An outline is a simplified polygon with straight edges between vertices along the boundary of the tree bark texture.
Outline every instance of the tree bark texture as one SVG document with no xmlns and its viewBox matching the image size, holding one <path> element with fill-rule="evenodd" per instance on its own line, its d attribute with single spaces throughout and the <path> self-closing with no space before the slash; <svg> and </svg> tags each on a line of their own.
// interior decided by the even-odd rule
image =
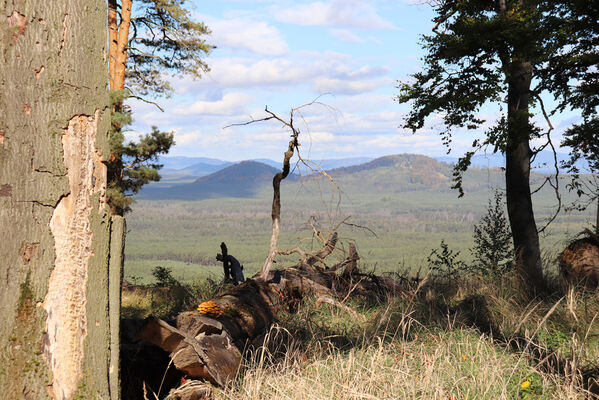
<svg viewBox="0 0 599 400">
<path fill-rule="evenodd" d="M 533 210 L 529 180 L 531 151 L 529 143 L 530 137 L 530 132 L 528 108 L 533 69 L 531 63 L 523 61 L 515 61 L 509 77 L 508 100 L 508 137 L 506 149 L 506 193 L 508 214 L 514 242 L 514 247 L 519 270 L 521 274 L 530 285 L 537 288 L 543 288 L 543 280 L 538 233 Z"/>
<path fill-rule="evenodd" d="M 2 57 L 0 107 L 0 222 L 3 232 L 0 244 L 0 382 L 3 399 L 65 399 L 80 398 L 118 399 L 118 393 L 111 393 L 109 381 L 119 372 L 111 358 L 111 312 L 118 314 L 119 304 L 109 302 L 109 271 L 111 220 L 106 203 L 106 168 L 103 162 L 109 153 L 108 132 L 110 121 L 107 90 L 106 5 L 105 0 L 41 1 L 10 0 L 2 2 L 0 53 Z"/>
</svg>

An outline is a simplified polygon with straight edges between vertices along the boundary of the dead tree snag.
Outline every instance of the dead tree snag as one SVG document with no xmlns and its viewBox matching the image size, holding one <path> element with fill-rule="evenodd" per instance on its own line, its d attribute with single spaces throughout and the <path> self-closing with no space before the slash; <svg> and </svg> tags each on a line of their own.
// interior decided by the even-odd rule
<svg viewBox="0 0 599 400">
<path fill-rule="evenodd" d="M 228 254 L 228 250 L 226 245 L 223 241 L 220 246 L 221 248 L 222 254 L 217 254 L 216 259 L 221 262 L 223 262 L 224 276 L 224 282 L 231 282 L 235 285 L 245 280 L 243 273 L 243 267 L 237 259 L 231 255 Z"/>
</svg>

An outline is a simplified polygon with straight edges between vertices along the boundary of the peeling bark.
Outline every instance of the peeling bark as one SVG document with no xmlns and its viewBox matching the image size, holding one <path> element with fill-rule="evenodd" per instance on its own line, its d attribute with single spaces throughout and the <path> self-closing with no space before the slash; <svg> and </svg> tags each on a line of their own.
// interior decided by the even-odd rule
<svg viewBox="0 0 599 400">
<path fill-rule="evenodd" d="M 72 119 L 62 137 L 64 163 L 68 174 L 70 193 L 61 199 L 55 209 L 50 222 L 50 228 L 55 240 L 56 261 L 49 280 L 43 307 L 48 314 L 44 344 L 44 354 L 53 374 L 53 393 L 58 398 L 71 398 L 77 389 L 77 384 L 82 375 L 82 364 L 84 353 L 84 340 L 87 334 L 86 289 L 88 282 L 88 274 L 87 270 L 92 251 L 92 233 L 89 221 L 92 206 L 90 197 L 97 193 L 100 195 L 100 208 L 105 203 L 106 167 L 98 156 L 95 146 L 98 113 L 93 116 L 77 116 Z"/>
<path fill-rule="evenodd" d="M 103 0 L 43 1 L 14 0 L 2 3 L 0 54 L 2 65 L 0 69 L 0 189 L 0 225 L 3 231 L 0 249 L 0 321 L 0 385 L 3 399 L 36 399 L 109 398 L 110 328 L 108 313 L 108 270 L 110 219 L 105 202 L 106 170 L 103 159 L 108 153 L 109 116 L 107 88 L 108 78 L 107 67 L 103 55 L 106 49 L 106 4 Z"/>
</svg>

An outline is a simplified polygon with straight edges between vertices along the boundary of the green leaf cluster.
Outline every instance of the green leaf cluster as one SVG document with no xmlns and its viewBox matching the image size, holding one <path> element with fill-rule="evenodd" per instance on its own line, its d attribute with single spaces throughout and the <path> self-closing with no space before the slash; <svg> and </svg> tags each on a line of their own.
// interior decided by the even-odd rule
<svg viewBox="0 0 599 400">
<path fill-rule="evenodd" d="M 478 150 L 490 148 L 494 152 L 505 152 L 510 140 L 533 139 L 541 136 L 541 130 L 530 121 L 532 113 L 528 110 L 537 105 L 541 94 L 546 92 L 555 95 L 561 95 L 568 82 L 562 82 L 556 74 L 562 65 L 556 62 L 557 56 L 575 42 L 566 25 L 568 11 L 562 2 L 526 0 L 486 1 L 478 0 L 436 0 L 433 34 L 424 36 L 421 43 L 427 52 L 423 60 L 423 70 L 411 76 L 411 81 L 399 82 L 399 94 L 395 99 L 400 103 L 412 103 L 412 109 L 407 115 L 402 126 L 414 132 L 424 127 L 426 121 L 434 117 L 440 118 L 444 127 L 441 133 L 443 143 L 450 149 L 453 132 L 457 129 L 464 129 L 484 134 L 482 139 L 473 139 L 472 150 L 461 157 L 454 171 L 454 187 L 462 193 L 462 175 L 470 165 L 470 159 Z M 508 119 L 507 110 L 510 83 L 517 81 L 522 73 L 532 74 L 534 78 L 528 104 L 512 111 Z M 482 111 L 492 105 L 499 108 L 499 118 L 495 121 L 487 121 Z"/>
<path fill-rule="evenodd" d="M 132 33 L 129 41 L 126 77 L 126 86 L 138 95 L 168 96 L 172 94 L 173 90 L 168 80 L 168 74 L 187 75 L 198 78 L 209 69 L 202 57 L 210 53 L 214 46 L 209 45 L 203 37 L 211 32 L 206 25 L 192 20 L 190 10 L 186 7 L 185 0 L 135 0 L 131 22 Z"/>
<path fill-rule="evenodd" d="M 581 178 L 578 166 L 579 162 L 585 161 L 588 168 L 595 174 L 599 173 L 599 106 L 599 6 L 597 2 L 577 0 L 565 1 L 569 15 L 568 29 L 576 39 L 575 44 L 567 51 L 556 57 L 555 65 L 561 65 L 560 74 L 562 85 L 568 87 L 568 92 L 561 98 L 560 111 L 569 108 L 577 108 L 582 110 L 583 121 L 570 127 L 565 133 L 562 145 L 571 147 L 570 157 L 562 166 L 572 174 L 572 179 L 568 189 L 575 191 L 583 200 L 574 204 L 574 208 L 584 209 L 599 196 L 599 188 L 596 181 L 591 186 Z"/>
</svg>

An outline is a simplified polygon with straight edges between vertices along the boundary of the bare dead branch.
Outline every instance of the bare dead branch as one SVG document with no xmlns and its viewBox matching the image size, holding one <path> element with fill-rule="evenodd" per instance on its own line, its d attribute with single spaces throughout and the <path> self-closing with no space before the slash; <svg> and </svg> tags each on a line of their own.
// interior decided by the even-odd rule
<svg viewBox="0 0 599 400">
<path fill-rule="evenodd" d="M 276 255 L 289 255 L 295 253 L 299 254 L 303 265 L 311 266 L 317 262 L 323 262 L 324 264 L 324 259 L 334 251 L 338 238 L 337 232 L 334 232 L 330 239 L 326 243 L 320 250 L 309 252 L 307 252 L 299 247 L 295 247 L 290 249 L 276 249 Z"/>
<path fill-rule="evenodd" d="M 264 110 L 269 116 L 259 119 L 250 118 L 252 119 L 244 123 L 231 124 L 224 128 L 235 126 L 243 126 L 265 121 L 274 120 L 281 122 L 283 126 L 291 130 L 291 139 L 289 142 L 287 151 L 284 154 L 283 165 L 283 169 L 273 177 L 273 198 L 271 214 L 272 220 L 272 230 L 268 253 L 259 275 L 261 279 L 266 280 L 271 267 L 277 254 L 294 253 L 299 253 L 304 260 L 308 255 L 302 250 L 298 248 L 288 250 L 282 250 L 278 249 L 278 240 L 280 232 L 280 184 L 288 175 L 290 171 L 290 160 L 295 153 L 300 161 L 307 165 L 303 160 L 299 152 L 300 145 L 298 140 L 300 132 L 294 125 L 294 113 L 300 113 L 300 109 L 316 104 L 327 106 L 317 100 L 323 95 L 321 95 L 310 102 L 290 110 L 289 120 L 287 121 L 268 109 L 267 105 Z M 320 257 L 314 254 L 315 262 Z M 333 247 L 327 255 L 335 248 Z M 334 234 L 335 238 L 336 243 L 336 234 Z"/>
<path fill-rule="evenodd" d="M 311 265 L 318 261 L 322 260 L 332 253 L 334 251 L 338 238 L 337 232 L 334 232 L 323 248 L 317 252 L 312 255 L 307 261 L 308 264 Z"/>
<path fill-rule="evenodd" d="M 341 225 L 345 225 L 354 227 L 366 230 L 373 234 L 374 236 L 378 238 L 377 234 L 371 229 L 365 226 L 357 224 L 347 222 L 351 217 L 352 216 L 348 216 L 337 225 L 333 230 L 338 230 Z"/>
</svg>

